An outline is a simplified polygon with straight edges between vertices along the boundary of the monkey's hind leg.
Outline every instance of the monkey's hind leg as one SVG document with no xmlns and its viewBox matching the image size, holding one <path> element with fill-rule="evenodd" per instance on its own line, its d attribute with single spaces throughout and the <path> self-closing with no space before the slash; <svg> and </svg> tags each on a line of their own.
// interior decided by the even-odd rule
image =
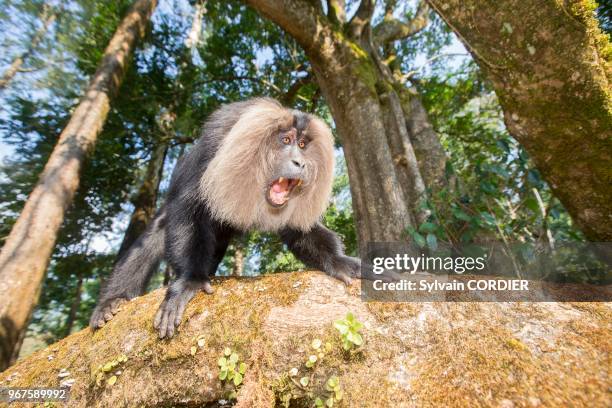
<svg viewBox="0 0 612 408">
<path fill-rule="evenodd" d="M 106 322 L 110 321 L 119 310 L 121 305 L 130 299 L 143 294 L 152 275 L 157 270 L 163 254 L 165 214 L 161 209 L 156 218 L 152 221 L 147 229 L 119 260 L 115 266 L 111 275 L 101 290 L 100 299 L 90 318 L 90 327 L 95 330 L 105 325 Z"/>
</svg>

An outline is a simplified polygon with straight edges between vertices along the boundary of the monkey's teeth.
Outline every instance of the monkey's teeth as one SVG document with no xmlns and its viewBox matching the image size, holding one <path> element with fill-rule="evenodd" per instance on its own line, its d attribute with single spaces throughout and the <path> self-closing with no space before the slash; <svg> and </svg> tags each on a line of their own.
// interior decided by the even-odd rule
<svg viewBox="0 0 612 408">
<path fill-rule="evenodd" d="M 280 177 L 278 180 L 279 185 L 281 183 L 283 183 L 284 179 L 284 177 Z"/>
<path fill-rule="evenodd" d="M 302 179 L 299 179 L 297 183 L 298 188 L 300 185 L 301 187 L 302 181 Z"/>
</svg>

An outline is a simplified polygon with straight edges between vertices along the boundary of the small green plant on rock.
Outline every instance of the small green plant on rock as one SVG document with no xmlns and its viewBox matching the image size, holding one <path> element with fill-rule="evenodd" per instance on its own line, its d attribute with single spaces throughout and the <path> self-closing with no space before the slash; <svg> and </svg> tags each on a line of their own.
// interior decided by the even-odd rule
<svg viewBox="0 0 612 408">
<path fill-rule="evenodd" d="M 335 321 L 334 326 L 340 333 L 342 341 L 342 345 L 345 351 L 349 351 L 357 347 L 360 347 L 363 343 L 363 338 L 359 331 L 363 328 L 363 324 L 357 320 L 351 312 L 348 312 L 345 318 Z"/>
<path fill-rule="evenodd" d="M 95 380 L 95 384 L 99 387 L 106 383 L 107 386 L 113 386 L 117 381 L 118 377 L 122 372 L 121 367 L 120 366 L 126 362 L 127 362 L 128 358 L 125 354 L 121 354 L 120 356 L 112 360 L 100 365 L 92 372 L 92 376 Z"/>
<path fill-rule="evenodd" d="M 246 363 L 239 361 L 239 355 L 231 350 L 230 348 L 225 348 L 223 356 L 219 358 L 218 362 L 219 370 L 219 379 L 224 382 L 232 383 L 234 388 L 228 397 L 231 399 L 235 398 L 237 392 L 237 388 L 242 384 L 243 377 L 247 369 Z"/>
<path fill-rule="evenodd" d="M 326 398 L 324 403 L 323 398 L 317 397 L 315 400 L 315 407 L 323 407 L 325 406 L 330 408 L 337 404 L 343 397 L 343 391 L 342 391 L 339 378 L 336 376 L 332 376 L 326 381 L 325 388 L 329 393 L 328 397 Z"/>
</svg>

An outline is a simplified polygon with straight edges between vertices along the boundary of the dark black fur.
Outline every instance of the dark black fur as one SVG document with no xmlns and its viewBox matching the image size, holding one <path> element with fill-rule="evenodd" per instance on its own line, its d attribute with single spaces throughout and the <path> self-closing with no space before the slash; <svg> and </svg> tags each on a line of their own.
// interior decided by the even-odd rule
<svg viewBox="0 0 612 408">
<path fill-rule="evenodd" d="M 121 302 L 143 294 L 152 274 L 163 258 L 170 264 L 177 278 L 169 285 L 166 296 L 155 317 L 154 326 L 158 329 L 160 338 L 172 337 L 181 319 L 186 305 L 199 289 L 212 294 L 211 281 L 233 235 L 240 232 L 229 226 L 216 221 L 211 215 L 206 203 L 198 197 L 200 179 L 217 150 L 222 136 L 228 132 L 241 114 L 249 105 L 248 101 L 224 106 L 213 114 L 204 127 L 201 138 L 179 163 L 173 173 L 166 202 L 146 231 L 117 264 L 111 276 L 101 292 L 99 303 L 92 315 L 90 324 L 93 329 L 99 328 L 116 313 Z M 309 267 L 318 269 L 345 282 L 350 282 L 350 277 L 359 277 L 360 265 L 359 260 L 344 255 L 342 245 L 337 235 L 319 223 L 309 233 L 288 229 L 280 230 L 280 236 L 295 255 Z M 296 110 L 294 125 L 299 132 L 308 125 L 308 116 Z"/>
</svg>

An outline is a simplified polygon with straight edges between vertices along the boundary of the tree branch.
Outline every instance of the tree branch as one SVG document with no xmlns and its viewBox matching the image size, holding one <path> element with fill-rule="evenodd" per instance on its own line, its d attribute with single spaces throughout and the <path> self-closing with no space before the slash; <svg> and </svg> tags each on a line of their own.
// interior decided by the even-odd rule
<svg viewBox="0 0 612 408">
<path fill-rule="evenodd" d="M 351 19 L 349 23 L 350 25 L 350 30 L 353 38 L 360 38 L 363 34 L 365 29 L 370 23 L 375 7 L 375 0 L 362 0 L 355 14 Z"/>
<path fill-rule="evenodd" d="M 322 23 L 321 19 L 322 15 L 320 7 L 310 1 L 302 0 L 245 0 L 246 3 L 258 11 L 258 12 L 278 25 L 285 31 L 296 39 L 298 42 L 306 51 L 311 50 L 316 39 L 316 35 L 319 30 Z"/>
<path fill-rule="evenodd" d="M 346 22 L 346 7 L 345 0 L 327 0 L 328 12 L 328 16 L 332 22 L 342 25 Z"/>
<path fill-rule="evenodd" d="M 21 360 L 0 375 L 2 387 L 70 387 L 70 399 L 67 406 L 214 406 L 236 389 L 230 381 L 220 381 L 218 361 L 228 347 L 246 366 L 242 385 L 238 388 L 236 407 L 271 407 L 284 396 L 292 405 L 314 406 L 314 396 L 329 395 L 324 385 L 332 375 L 338 377 L 343 394 L 343 406 L 358 407 L 452 405 L 459 401 L 468 406 L 481 404 L 483 395 L 506 385 L 509 373 L 515 373 L 515 382 L 490 405 L 497 405 L 500 398 L 522 402 L 529 396 L 543 406 L 604 406 L 609 400 L 609 378 L 600 365 L 609 355 L 607 304 L 583 302 L 579 304 L 535 301 L 526 308 L 515 302 L 482 302 L 475 308 L 472 302 L 361 302 L 359 282 L 348 286 L 316 272 L 270 274 L 255 278 L 214 278 L 215 294 L 198 293 L 187 307 L 177 337 L 160 342 L 152 326 L 153 316 L 163 298 L 163 289 L 125 303 L 113 319 L 94 334 L 87 328 Z M 349 311 L 362 324 L 363 345 L 349 353 L 342 349 L 342 336 L 334 327 L 334 322 L 346 316 Z M 564 346 L 555 348 L 554 353 L 540 352 L 543 346 L 549 347 L 551 333 L 546 330 L 519 330 L 534 315 L 539 317 L 534 322 L 535 327 L 555 327 L 555 339 Z M 326 350 L 313 368 L 304 367 L 314 339 L 322 340 Z M 563 284 L 549 283 L 543 291 L 537 282 L 530 281 L 529 293 L 559 294 Z M 291 381 L 308 375 L 308 385 L 297 385 Z M 470 389 L 453 386 L 457 382 L 470 383 Z M 418 337 L 406 327 L 419 326 Z M 565 288 L 566 293 L 578 291 L 580 287 Z M 419 359 L 405 350 L 418 350 Z M 406 366 L 415 373 L 414 377 L 406 375 Z M 427 339 L 448 339 L 436 343 Z M 299 375 L 289 374 L 295 367 Z M 441 387 L 448 391 L 436 394 Z"/>
<path fill-rule="evenodd" d="M 374 34 L 375 42 L 380 45 L 406 38 L 415 35 L 426 27 L 429 22 L 428 16 L 430 9 L 428 5 L 425 1 L 421 1 L 418 6 L 416 14 L 409 22 L 405 23 L 397 19 L 392 16 L 392 10 L 389 5 L 395 2 L 388 2 L 387 5 L 384 21 L 374 28 Z"/>
<path fill-rule="evenodd" d="M 305 85 L 313 82 L 313 78 L 310 72 L 305 76 L 301 77 L 291 84 L 285 93 L 280 97 L 280 101 L 283 105 L 288 106 L 292 106 L 297 95 L 301 88 Z"/>
</svg>

